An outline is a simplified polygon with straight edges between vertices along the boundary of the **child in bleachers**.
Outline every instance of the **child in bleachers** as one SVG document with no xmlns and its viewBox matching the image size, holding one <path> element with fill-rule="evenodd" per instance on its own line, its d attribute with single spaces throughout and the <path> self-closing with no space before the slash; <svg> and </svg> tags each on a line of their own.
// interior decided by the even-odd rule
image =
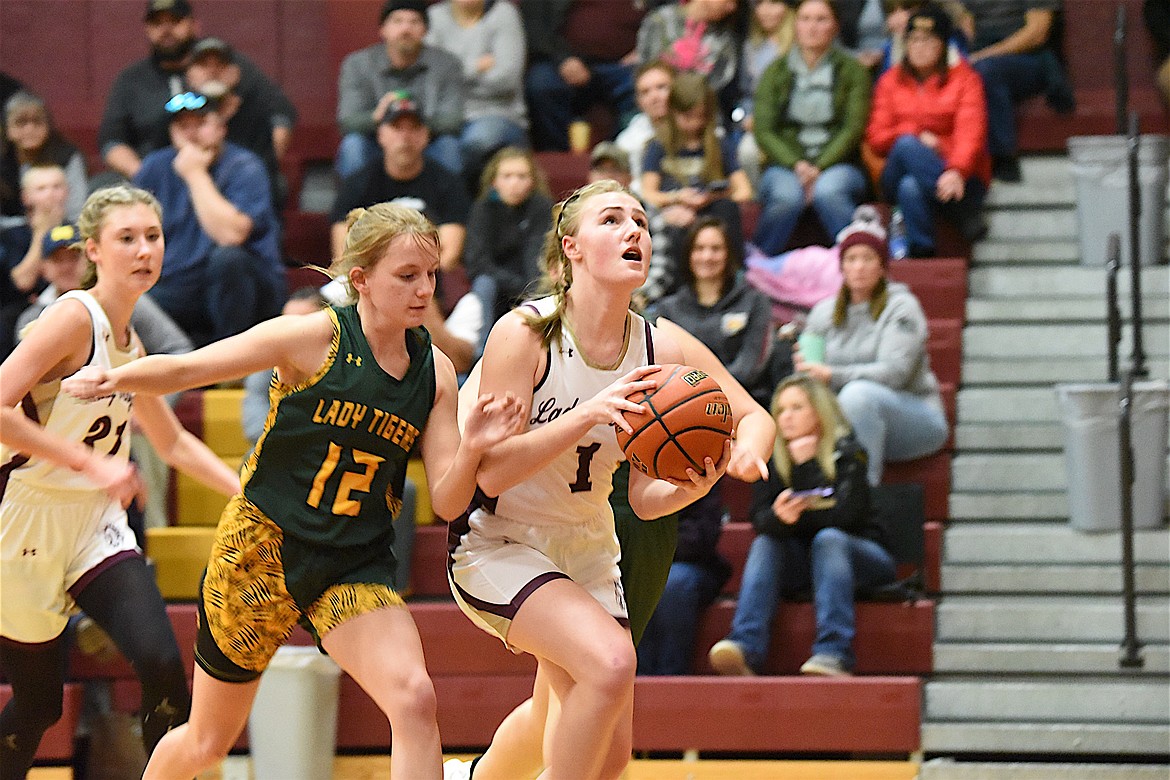
<svg viewBox="0 0 1170 780">
<path fill-rule="evenodd" d="M 19 90 L 4 103 L 4 133 L 0 140 L 0 209 L 5 216 L 19 216 L 25 214 L 20 199 L 20 176 L 32 166 L 60 166 L 65 173 L 68 190 L 64 218 L 69 221 L 76 221 L 88 193 L 86 164 L 83 154 L 57 130 L 45 103 L 41 98 L 29 92 Z"/>
<path fill-rule="evenodd" d="M 869 486 L 865 476 L 866 453 L 852 436 L 847 419 L 825 384 L 806 374 L 796 374 L 781 382 L 771 402 L 779 433 L 768 481 L 754 485 L 750 519 L 757 532 L 748 554 L 730 635 L 712 646 L 708 657 L 717 674 L 748 675 L 763 673 L 769 649 L 772 622 L 781 599 L 811 589 L 816 615 L 816 634 L 811 656 L 800 668 L 804 675 L 849 676 L 854 665 L 854 595 L 856 587 L 874 587 L 893 582 L 896 572 L 892 555 L 881 545 L 879 528 L 871 521 Z"/>
<path fill-rule="evenodd" d="M 735 153 L 726 139 L 720 140 L 716 132 L 718 111 L 715 95 L 702 76 L 695 73 L 679 73 L 671 88 L 668 115 L 656 138 L 648 143 L 643 161 L 642 199 L 662 214 L 666 226 L 655 234 L 655 263 L 667 262 L 673 282 L 664 285 L 667 292 L 677 286 L 684 259 L 681 254 L 683 239 L 687 231 L 701 215 L 718 217 L 727 225 L 731 245 L 742 248 L 743 242 L 741 219 L 738 204 L 751 199 L 751 185 L 738 164 Z"/>
</svg>

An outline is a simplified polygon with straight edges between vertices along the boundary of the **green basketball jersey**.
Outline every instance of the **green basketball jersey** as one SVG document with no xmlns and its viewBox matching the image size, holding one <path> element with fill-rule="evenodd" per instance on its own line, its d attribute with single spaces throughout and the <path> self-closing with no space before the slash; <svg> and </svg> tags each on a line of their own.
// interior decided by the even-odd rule
<svg viewBox="0 0 1170 780">
<path fill-rule="evenodd" d="M 245 464 L 242 478 L 245 496 L 278 525 L 284 534 L 306 542 L 335 547 L 388 543 L 393 537 L 392 520 L 399 512 L 408 459 L 418 445 L 436 394 L 435 370 L 429 334 L 421 327 L 405 333 L 411 365 L 402 380 L 395 379 L 378 366 L 363 332 L 356 306 L 327 309 L 334 321 L 334 338 L 327 358 L 316 374 L 297 386 L 284 385 L 274 378 L 270 390 L 270 408 L 263 433 Z"/>
</svg>

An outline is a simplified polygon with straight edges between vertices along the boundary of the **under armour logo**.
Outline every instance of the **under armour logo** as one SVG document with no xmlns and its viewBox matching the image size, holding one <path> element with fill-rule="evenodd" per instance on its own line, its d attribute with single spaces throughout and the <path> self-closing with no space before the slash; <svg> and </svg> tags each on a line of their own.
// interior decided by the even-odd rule
<svg viewBox="0 0 1170 780">
<path fill-rule="evenodd" d="M 354 364 L 358 367 L 361 367 L 362 362 L 362 358 L 359 356 L 355 357 L 352 353 L 347 353 L 346 360 L 347 364 Z"/>
<path fill-rule="evenodd" d="M 37 554 L 37 548 L 22 548 L 22 557 L 31 557 Z"/>
<path fill-rule="evenodd" d="M 567 356 L 568 358 L 572 358 L 574 354 L 573 348 L 569 347 L 567 349 Z"/>
</svg>

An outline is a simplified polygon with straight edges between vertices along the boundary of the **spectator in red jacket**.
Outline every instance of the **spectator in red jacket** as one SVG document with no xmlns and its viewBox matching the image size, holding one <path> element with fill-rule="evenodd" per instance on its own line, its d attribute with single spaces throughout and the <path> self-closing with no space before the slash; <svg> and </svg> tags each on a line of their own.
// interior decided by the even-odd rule
<svg viewBox="0 0 1170 780">
<path fill-rule="evenodd" d="M 878 183 L 885 198 L 901 210 L 905 219 L 910 256 L 931 256 L 935 249 L 935 215 L 940 214 L 956 221 L 967 240 L 977 240 L 985 230 L 981 212 L 992 170 L 987 147 L 987 115 L 982 81 L 973 68 L 964 61 L 948 66 L 947 47 L 953 24 L 945 11 L 929 4 L 911 15 L 905 33 L 905 54 L 902 62 L 882 75 L 876 86 L 865 140 L 874 154 L 885 158 Z"/>
</svg>

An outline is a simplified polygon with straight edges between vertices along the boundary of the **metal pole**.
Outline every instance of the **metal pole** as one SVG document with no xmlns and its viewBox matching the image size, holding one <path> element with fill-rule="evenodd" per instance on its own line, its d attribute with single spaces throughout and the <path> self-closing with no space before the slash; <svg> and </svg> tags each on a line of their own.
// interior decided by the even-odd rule
<svg viewBox="0 0 1170 780">
<path fill-rule="evenodd" d="M 1126 34 L 1126 8 L 1123 3 L 1119 3 L 1117 9 L 1114 37 L 1116 117 L 1117 135 L 1124 135 L 1127 127 L 1128 97 L 1128 84 L 1125 42 Z"/>
<path fill-rule="evenodd" d="M 1131 318 L 1132 348 L 1130 370 L 1134 377 L 1141 378 L 1148 376 L 1145 363 L 1146 359 L 1142 342 L 1141 280 L 1140 223 L 1142 208 L 1139 179 L 1138 156 L 1140 141 L 1137 112 L 1133 110 L 1130 114 L 1128 142 L 1129 221 L 1131 287 Z"/>
<path fill-rule="evenodd" d="M 1122 372 L 1119 425 L 1122 568 L 1122 580 L 1124 611 L 1124 627 L 1125 635 L 1122 642 L 1119 666 L 1123 668 L 1140 668 L 1145 664 L 1140 652 L 1140 643 L 1137 637 L 1134 559 L 1134 525 L 1132 495 L 1134 480 L 1134 462 L 1130 432 L 1132 396 L 1132 377 L 1129 371 Z"/>
<path fill-rule="evenodd" d="M 1121 238 L 1119 233 L 1113 232 L 1108 235 L 1106 289 L 1107 331 L 1108 382 L 1118 381 L 1119 359 L 1119 347 L 1121 336 L 1121 317 L 1117 294 L 1117 275 L 1120 268 Z"/>
</svg>

